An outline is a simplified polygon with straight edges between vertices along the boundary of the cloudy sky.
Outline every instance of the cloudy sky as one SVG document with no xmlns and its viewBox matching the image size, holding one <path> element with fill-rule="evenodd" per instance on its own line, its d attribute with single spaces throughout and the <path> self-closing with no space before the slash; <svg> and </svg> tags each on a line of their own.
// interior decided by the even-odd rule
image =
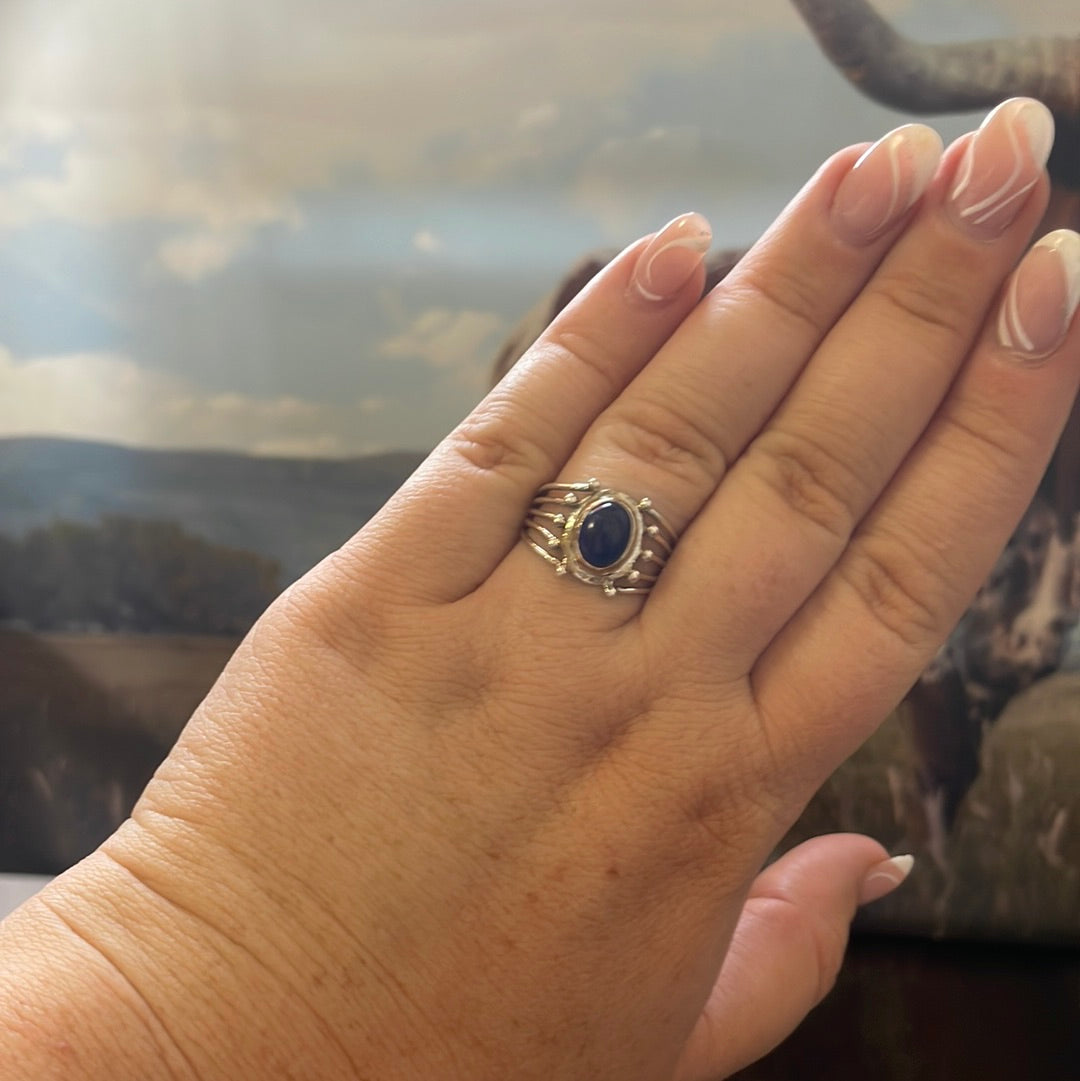
<svg viewBox="0 0 1080 1081">
<path fill-rule="evenodd" d="M 62 435 L 144 446 L 222 448 L 261 454 L 336 456 L 432 445 L 479 398 L 501 337 L 574 259 L 591 248 L 621 245 L 688 208 L 707 213 L 723 246 L 751 242 L 819 161 L 840 145 L 877 136 L 904 118 L 861 100 L 827 65 L 785 0 L 377 0 L 4 0 L 0 7 L 0 434 Z M 940 40 L 1054 30 L 1080 32 L 1076 0 L 884 0 L 878 6 L 909 34 Z M 947 137 L 963 131 L 970 118 L 939 123 Z"/>
</svg>

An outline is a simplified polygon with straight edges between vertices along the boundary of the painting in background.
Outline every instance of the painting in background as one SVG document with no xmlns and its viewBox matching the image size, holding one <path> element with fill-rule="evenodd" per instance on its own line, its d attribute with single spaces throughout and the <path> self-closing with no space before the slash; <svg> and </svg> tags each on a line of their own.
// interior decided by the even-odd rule
<svg viewBox="0 0 1080 1081">
<path fill-rule="evenodd" d="M 483 395 L 499 353 L 521 318 L 586 253 L 620 246 L 689 208 L 707 213 L 722 248 L 749 245 L 832 149 L 877 136 L 905 118 L 860 96 L 832 67 L 788 0 L 556 1 L 541 5 L 465 0 L 155 0 L 9 0 L 0 11 L 0 871 L 55 873 L 83 855 L 120 821 L 250 624 L 277 593 L 363 524 L 448 429 Z M 1070 643 L 1078 598 L 1071 597 L 1053 662 L 999 678 L 1001 701 L 959 704 L 947 653 L 917 693 L 940 699 L 929 735 L 910 699 L 814 800 L 790 839 L 833 829 L 857 829 L 924 858 L 911 884 L 871 912 L 875 927 L 938 934 L 1080 940 L 1080 652 Z M 911 38 L 942 41 L 1080 31 L 1074 0 L 894 0 L 877 8 Z M 1038 584 L 1048 563 L 1065 559 L 1042 502 L 1036 505 L 1000 571 Z M 975 608 L 960 634 L 999 628 L 1003 615 Z M 934 121 L 948 139 L 978 121 L 972 113 Z"/>
</svg>

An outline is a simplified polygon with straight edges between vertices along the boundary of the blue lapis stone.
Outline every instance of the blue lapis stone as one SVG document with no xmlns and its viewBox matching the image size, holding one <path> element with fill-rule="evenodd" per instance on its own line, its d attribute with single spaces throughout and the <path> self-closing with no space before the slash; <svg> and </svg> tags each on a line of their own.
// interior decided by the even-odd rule
<svg viewBox="0 0 1080 1081">
<path fill-rule="evenodd" d="M 617 502 L 605 501 L 589 511 L 581 525 L 578 537 L 578 549 L 584 562 L 598 570 L 603 570 L 619 563 L 624 557 L 632 535 L 632 524 L 630 512 Z"/>
</svg>

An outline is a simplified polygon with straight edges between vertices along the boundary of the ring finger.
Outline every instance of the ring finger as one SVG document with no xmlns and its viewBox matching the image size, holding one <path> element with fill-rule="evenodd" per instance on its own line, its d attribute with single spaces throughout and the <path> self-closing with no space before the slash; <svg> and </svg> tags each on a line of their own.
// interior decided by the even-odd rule
<svg viewBox="0 0 1080 1081">
<path fill-rule="evenodd" d="M 921 125 L 905 125 L 860 154 L 859 146 L 837 153 L 803 189 L 779 220 L 686 320 L 641 373 L 596 420 L 557 478 L 574 483 L 593 477 L 636 500 L 648 495 L 678 535 L 710 496 L 731 461 L 759 429 L 828 331 L 873 273 L 932 178 L 941 155 L 941 140 L 933 130 Z M 517 546 L 504 567 L 519 583 L 524 573 L 543 590 L 552 584 L 528 548 Z M 603 607 L 595 616 L 601 625 L 622 622 L 639 607 L 629 598 Z M 566 591 L 564 601 L 595 611 L 595 597 L 584 590 Z M 646 574 L 657 569 L 646 562 L 639 569 Z M 530 573 L 522 565 L 526 559 L 535 563 Z M 543 547 L 546 539 L 540 532 L 533 537 Z"/>
</svg>

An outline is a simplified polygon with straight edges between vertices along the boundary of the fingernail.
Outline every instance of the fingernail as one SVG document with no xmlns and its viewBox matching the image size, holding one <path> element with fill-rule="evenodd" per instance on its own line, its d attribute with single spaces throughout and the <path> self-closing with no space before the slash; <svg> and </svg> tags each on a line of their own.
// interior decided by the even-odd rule
<svg viewBox="0 0 1080 1081">
<path fill-rule="evenodd" d="M 1037 360 L 1051 353 L 1062 341 L 1080 303 L 1080 235 L 1068 229 L 1060 229 L 1046 235 L 1031 248 L 1012 275 L 998 313 L 997 332 L 1001 345 L 1022 359 Z"/>
<path fill-rule="evenodd" d="M 1041 102 L 1028 98 L 1015 98 L 1002 103 L 990 113 L 968 144 L 948 200 L 954 219 L 970 233 L 982 239 L 990 239 L 999 235 L 1015 218 L 1024 204 L 1024 197 L 1037 183 L 1050 152 L 1054 138 L 1054 122 L 1051 113 Z"/>
<path fill-rule="evenodd" d="M 641 297 L 650 302 L 658 302 L 672 298 L 689 279 L 704 258 L 712 242 L 711 226 L 703 216 L 697 213 L 690 213 L 676 218 L 657 233 L 639 257 L 631 281 L 631 288 Z"/>
<path fill-rule="evenodd" d="M 834 197 L 832 212 L 835 229 L 851 244 L 862 244 L 879 236 L 899 220 L 923 193 L 933 176 L 943 151 L 942 139 L 933 129 L 921 124 L 910 124 L 897 129 L 880 139 L 861 156 L 841 183 Z"/>
<path fill-rule="evenodd" d="M 884 861 L 871 868 L 861 883 L 859 898 L 859 905 L 867 904 L 885 897 L 904 882 L 914 866 L 914 857 L 910 855 L 900 855 Z"/>
</svg>

